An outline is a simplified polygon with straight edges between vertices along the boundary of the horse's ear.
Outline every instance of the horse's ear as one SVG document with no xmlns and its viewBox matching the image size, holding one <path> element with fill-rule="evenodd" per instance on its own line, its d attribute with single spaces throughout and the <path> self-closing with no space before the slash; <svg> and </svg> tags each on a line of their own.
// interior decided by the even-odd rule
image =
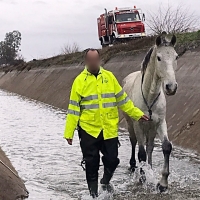
<svg viewBox="0 0 200 200">
<path fill-rule="evenodd" d="M 171 41 L 171 45 L 174 46 L 175 46 L 176 42 L 176 40 L 177 40 L 175 35 L 173 35 Z"/>
<path fill-rule="evenodd" d="M 156 39 L 156 45 L 159 46 L 161 45 L 162 41 L 161 36 L 158 36 Z"/>
<path fill-rule="evenodd" d="M 166 36 L 167 34 L 166 30 L 165 32 L 164 30 L 161 34 L 161 35 Z"/>
</svg>

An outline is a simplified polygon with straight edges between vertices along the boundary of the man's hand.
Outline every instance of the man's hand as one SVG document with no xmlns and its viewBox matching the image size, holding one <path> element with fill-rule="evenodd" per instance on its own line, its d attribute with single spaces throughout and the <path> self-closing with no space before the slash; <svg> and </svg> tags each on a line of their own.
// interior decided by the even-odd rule
<svg viewBox="0 0 200 200">
<path fill-rule="evenodd" d="M 72 141 L 74 140 L 70 139 L 66 139 L 69 145 L 72 145 Z"/>
<path fill-rule="evenodd" d="M 147 115 L 143 115 L 140 119 L 139 121 L 149 121 L 149 117 Z"/>
</svg>

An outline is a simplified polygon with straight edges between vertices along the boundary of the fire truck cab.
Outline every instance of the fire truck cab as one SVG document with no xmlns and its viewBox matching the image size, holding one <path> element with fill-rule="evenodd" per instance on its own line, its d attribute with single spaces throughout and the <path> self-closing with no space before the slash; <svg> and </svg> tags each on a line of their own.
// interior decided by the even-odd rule
<svg viewBox="0 0 200 200">
<path fill-rule="evenodd" d="M 139 38 L 142 38 L 146 36 L 144 23 L 145 19 L 145 15 L 143 14 L 141 9 L 138 8 L 137 9 L 135 5 L 133 8 L 114 8 L 116 9 L 108 12 L 105 8 L 105 13 L 100 15 L 101 16 L 97 19 L 98 27 L 98 33 L 100 42 L 102 46 L 106 46 L 118 42 L 123 42 L 127 40 Z"/>
</svg>

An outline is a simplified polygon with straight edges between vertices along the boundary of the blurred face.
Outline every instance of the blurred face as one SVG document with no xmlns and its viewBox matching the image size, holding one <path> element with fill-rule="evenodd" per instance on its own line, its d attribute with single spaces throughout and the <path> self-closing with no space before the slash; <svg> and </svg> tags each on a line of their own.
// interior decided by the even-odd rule
<svg viewBox="0 0 200 200">
<path fill-rule="evenodd" d="M 99 71 L 100 67 L 100 57 L 97 51 L 90 51 L 92 50 L 88 51 L 87 55 L 85 59 L 85 63 L 87 67 L 89 72 L 94 73 Z"/>
</svg>

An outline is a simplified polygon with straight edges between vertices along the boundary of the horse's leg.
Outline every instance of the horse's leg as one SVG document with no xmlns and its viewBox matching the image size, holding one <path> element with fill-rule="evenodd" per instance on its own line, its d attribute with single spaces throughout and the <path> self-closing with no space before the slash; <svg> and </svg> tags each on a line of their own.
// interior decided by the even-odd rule
<svg viewBox="0 0 200 200">
<path fill-rule="evenodd" d="M 129 168 L 131 172 L 135 172 L 136 165 L 135 152 L 136 145 L 137 143 L 137 139 L 133 128 L 133 124 L 130 124 L 132 125 L 128 127 L 128 130 L 130 134 L 130 140 L 132 147 L 132 152 L 130 162 L 130 168 Z"/>
<path fill-rule="evenodd" d="M 158 184 L 158 189 L 162 192 L 166 191 L 168 187 L 168 177 L 170 173 L 169 172 L 169 159 L 172 149 L 172 145 L 168 138 L 167 129 L 166 121 L 164 119 L 161 124 L 159 126 L 157 130 L 159 136 L 162 142 L 162 148 L 164 156 L 164 164 L 162 172 L 162 176 L 160 182 Z"/>
<path fill-rule="evenodd" d="M 154 141 L 156 134 L 149 132 L 147 136 L 146 150 L 148 159 L 148 163 L 151 167 L 152 169 L 152 155 L 154 147 Z"/>
<path fill-rule="evenodd" d="M 136 164 L 135 153 L 135 149 L 137 142 L 137 141 L 134 130 L 133 125 L 133 121 L 130 117 L 125 114 L 124 115 L 125 117 L 128 125 L 128 129 L 130 140 L 132 146 L 132 150 L 130 162 L 130 166 L 129 170 L 132 172 L 135 172 Z"/>
<path fill-rule="evenodd" d="M 135 122 L 134 124 L 134 128 L 137 140 L 138 140 L 139 150 L 138 155 L 138 159 L 140 163 L 142 162 L 146 162 L 147 158 L 146 152 L 145 149 L 145 137 L 142 127 L 144 125 L 139 123 L 141 122 Z M 145 173 L 143 169 L 142 168 L 141 166 L 140 171 L 141 176 L 140 178 L 140 182 L 142 182 L 142 183 L 146 181 Z"/>
</svg>

